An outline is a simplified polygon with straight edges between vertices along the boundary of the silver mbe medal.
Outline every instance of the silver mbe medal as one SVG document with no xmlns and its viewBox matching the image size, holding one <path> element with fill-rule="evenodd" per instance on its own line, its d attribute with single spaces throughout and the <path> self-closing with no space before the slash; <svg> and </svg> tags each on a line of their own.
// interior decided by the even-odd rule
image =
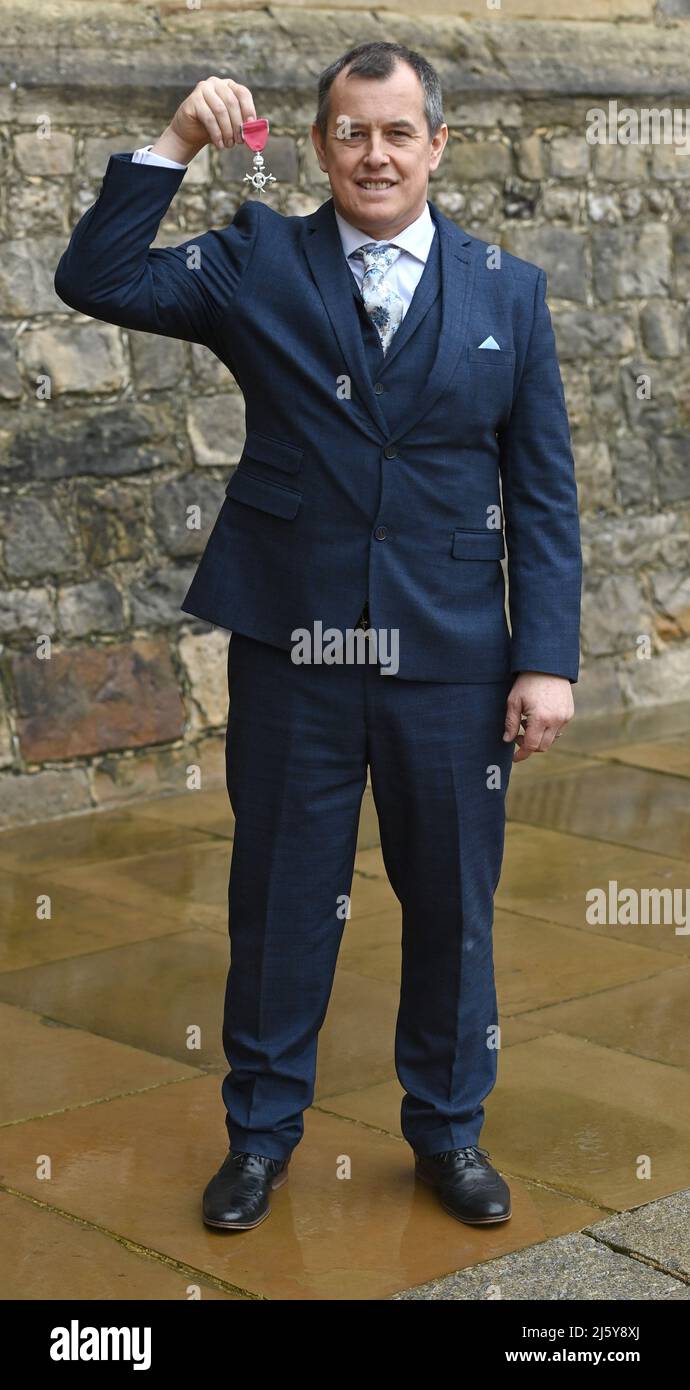
<svg viewBox="0 0 690 1390">
<path fill-rule="evenodd" d="M 241 139 L 254 151 L 253 172 L 244 176 L 244 181 L 249 181 L 257 192 L 262 195 L 267 184 L 277 181 L 272 174 L 264 172 L 264 161 L 261 151 L 265 147 L 269 131 L 268 119 L 262 118 L 243 122 L 240 127 Z"/>
</svg>

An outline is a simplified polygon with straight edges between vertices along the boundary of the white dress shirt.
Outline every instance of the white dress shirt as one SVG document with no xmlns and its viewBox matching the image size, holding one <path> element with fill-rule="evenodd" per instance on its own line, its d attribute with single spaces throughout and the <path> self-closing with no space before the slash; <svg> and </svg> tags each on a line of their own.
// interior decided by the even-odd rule
<svg viewBox="0 0 690 1390">
<path fill-rule="evenodd" d="M 426 202 L 422 213 L 395 236 L 389 239 L 376 239 L 346 221 L 335 208 L 335 216 L 345 256 L 361 290 L 364 273 L 364 263 L 360 258 L 351 259 L 352 253 L 364 244 L 391 245 L 401 248 L 402 253 L 386 273 L 386 282 L 403 300 L 403 317 L 410 305 L 416 288 L 423 272 L 435 231 L 435 226 Z"/>
<path fill-rule="evenodd" d="M 343 251 L 357 283 L 361 289 L 364 273 L 364 265 L 361 259 L 350 259 L 353 252 L 361 246 L 373 242 L 383 245 L 390 244 L 401 248 L 402 252 L 387 273 L 387 283 L 396 291 L 403 301 L 403 317 L 409 307 L 415 290 L 423 272 L 435 231 L 435 227 L 427 202 L 421 214 L 391 240 L 373 238 L 348 222 L 334 209 Z M 151 152 L 152 145 L 138 148 L 132 155 L 132 161 L 185 170 L 186 165 Z"/>
</svg>

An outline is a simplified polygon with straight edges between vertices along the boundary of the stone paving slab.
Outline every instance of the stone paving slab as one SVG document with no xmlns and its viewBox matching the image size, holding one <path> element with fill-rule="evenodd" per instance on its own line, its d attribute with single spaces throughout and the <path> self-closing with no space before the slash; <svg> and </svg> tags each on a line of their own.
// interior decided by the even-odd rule
<svg viewBox="0 0 690 1390">
<path fill-rule="evenodd" d="M 581 1232 L 556 1238 L 393 1295 L 392 1300 L 439 1301 L 504 1300 L 565 1301 L 690 1300 L 690 1287 L 666 1273 L 627 1255 L 618 1253 L 591 1236 Z M 626 1221 L 630 1213 L 619 1220 Z"/>
<path fill-rule="evenodd" d="M 624 1213 L 618 1214 L 585 1228 L 586 1232 L 616 1249 L 649 1260 L 662 1267 L 669 1273 L 690 1278 L 690 1188 Z"/>
</svg>

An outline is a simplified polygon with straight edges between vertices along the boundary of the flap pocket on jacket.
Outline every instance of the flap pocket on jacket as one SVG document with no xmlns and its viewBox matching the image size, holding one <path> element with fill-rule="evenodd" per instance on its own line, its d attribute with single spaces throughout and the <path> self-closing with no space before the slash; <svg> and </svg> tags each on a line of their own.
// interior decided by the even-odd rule
<svg viewBox="0 0 690 1390">
<path fill-rule="evenodd" d="M 516 354 L 514 350 L 483 348 L 468 346 L 467 351 L 467 357 L 472 362 L 480 362 L 484 365 L 501 367 L 514 366 Z"/>
<path fill-rule="evenodd" d="M 505 554 L 504 536 L 502 531 L 459 529 L 455 529 L 453 535 L 452 554 L 454 558 L 473 560 L 500 560 Z"/>
<path fill-rule="evenodd" d="M 229 480 L 225 488 L 226 495 L 239 502 L 246 504 L 273 515 L 289 519 L 294 518 L 301 503 L 303 493 L 253 475 L 238 467 Z"/>
<path fill-rule="evenodd" d="M 254 430 L 249 430 L 247 435 L 240 463 L 245 457 L 258 460 L 288 472 L 296 472 L 300 468 L 304 450 L 298 446 L 270 437 Z"/>
</svg>

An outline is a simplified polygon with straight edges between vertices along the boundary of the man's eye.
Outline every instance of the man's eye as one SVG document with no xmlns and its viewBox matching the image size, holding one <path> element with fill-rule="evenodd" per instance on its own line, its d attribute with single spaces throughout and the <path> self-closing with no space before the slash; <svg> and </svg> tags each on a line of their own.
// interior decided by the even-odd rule
<svg viewBox="0 0 690 1390">
<path fill-rule="evenodd" d="M 394 130 L 390 132 L 393 136 L 397 136 L 405 138 L 410 134 L 407 130 Z M 367 134 L 363 131 L 351 131 L 347 138 L 354 139 Z"/>
</svg>

